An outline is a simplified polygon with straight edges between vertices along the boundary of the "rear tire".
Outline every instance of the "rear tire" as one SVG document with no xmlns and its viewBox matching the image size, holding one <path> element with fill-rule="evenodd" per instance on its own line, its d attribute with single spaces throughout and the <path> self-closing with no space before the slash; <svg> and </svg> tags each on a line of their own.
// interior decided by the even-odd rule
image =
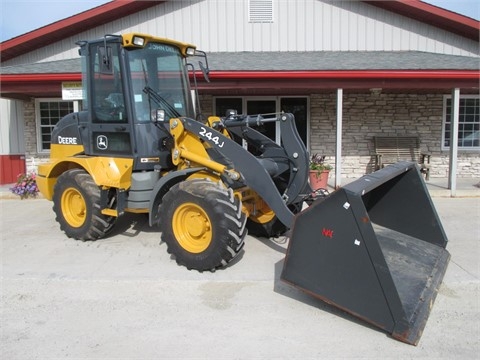
<svg viewBox="0 0 480 360">
<path fill-rule="evenodd" d="M 61 230 L 69 237 L 79 240 L 96 240 L 102 238 L 111 230 L 115 223 L 116 217 L 107 216 L 100 213 L 100 189 L 94 182 L 92 178 L 87 172 L 82 169 L 74 169 L 66 172 L 59 176 L 54 187 L 53 204 L 53 209 L 56 214 L 56 220 L 60 225 Z"/>
<path fill-rule="evenodd" d="M 200 271 L 208 270 L 212 271 L 225 266 L 237 256 L 244 244 L 244 240 L 247 233 L 246 226 L 246 215 L 241 211 L 242 207 L 239 199 L 233 195 L 233 191 L 225 189 L 220 183 L 215 183 L 207 179 L 196 179 L 181 182 L 173 186 L 165 196 L 159 209 L 162 234 L 162 240 L 167 244 L 167 251 L 175 257 L 177 264 Z"/>
</svg>

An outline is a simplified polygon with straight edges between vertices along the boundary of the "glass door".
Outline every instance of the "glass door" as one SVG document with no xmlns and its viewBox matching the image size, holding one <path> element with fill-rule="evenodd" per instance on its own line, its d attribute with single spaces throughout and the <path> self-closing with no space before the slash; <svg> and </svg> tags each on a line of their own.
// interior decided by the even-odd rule
<svg viewBox="0 0 480 360">
<path fill-rule="evenodd" d="M 295 116 L 295 120 L 298 132 L 308 150 L 308 129 L 309 101 L 308 97 L 302 96 L 298 97 L 267 97 L 263 98 L 241 97 L 219 97 L 215 99 L 215 110 L 217 116 L 225 116 L 227 109 L 235 109 L 240 114 L 246 114 L 251 115 L 262 114 L 267 118 L 269 113 L 278 115 L 281 111 L 291 113 Z M 259 130 L 265 135 L 279 144 L 281 140 L 279 124 L 274 122 L 263 125 Z"/>
<path fill-rule="evenodd" d="M 274 117 L 276 112 L 276 99 L 246 99 L 246 113 L 249 115 L 255 115 L 259 114 L 264 116 L 262 117 L 269 117 L 268 114 L 272 114 L 271 117 Z M 277 142 L 278 144 L 280 141 L 280 136 L 279 132 L 277 128 L 277 122 L 270 122 L 263 125 L 255 129 L 264 135 Z"/>
</svg>

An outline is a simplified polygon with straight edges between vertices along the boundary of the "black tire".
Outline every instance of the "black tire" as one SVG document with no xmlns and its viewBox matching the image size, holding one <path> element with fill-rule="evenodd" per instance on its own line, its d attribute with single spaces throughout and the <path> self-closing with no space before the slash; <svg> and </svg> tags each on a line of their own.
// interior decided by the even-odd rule
<svg viewBox="0 0 480 360">
<path fill-rule="evenodd" d="M 244 244 L 244 240 L 247 233 L 246 226 L 246 216 L 242 211 L 241 201 L 233 195 L 232 189 L 226 189 L 219 183 L 215 183 L 208 179 L 196 179 L 181 182 L 173 186 L 164 197 L 159 209 L 162 234 L 162 240 L 166 243 L 168 252 L 174 256 L 177 264 L 200 271 L 212 271 L 225 266 L 237 256 Z"/>
<path fill-rule="evenodd" d="M 117 217 L 107 216 L 100 213 L 100 189 L 94 182 L 92 178 L 87 172 L 82 169 L 72 169 L 59 176 L 54 187 L 53 204 L 53 209 L 56 215 L 56 221 L 60 224 L 60 228 L 68 237 L 80 240 L 96 240 L 105 236 L 113 227 Z"/>
<path fill-rule="evenodd" d="M 278 237 L 284 234 L 288 230 L 286 226 L 275 216 L 273 219 L 265 223 L 260 223 L 250 219 L 247 221 L 247 225 L 248 233 L 253 236 L 258 237 L 264 237 L 269 238 L 274 237 Z"/>
<path fill-rule="evenodd" d="M 272 216 L 270 220 L 263 223 L 248 218 L 247 224 L 248 234 L 258 237 L 264 237 L 268 238 L 277 237 L 284 235 L 288 230 L 287 226 L 286 226 L 279 220 L 277 216 L 274 216 L 272 211 Z M 292 204 L 288 206 L 295 215 L 301 211 L 301 204 Z"/>
</svg>

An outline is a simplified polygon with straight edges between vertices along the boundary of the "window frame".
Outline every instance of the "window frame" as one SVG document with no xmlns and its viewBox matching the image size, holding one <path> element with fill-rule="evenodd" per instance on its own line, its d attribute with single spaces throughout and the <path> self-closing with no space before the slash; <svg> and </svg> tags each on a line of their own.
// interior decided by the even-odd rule
<svg viewBox="0 0 480 360">
<path fill-rule="evenodd" d="M 442 112 L 443 110 L 442 119 L 442 127 L 441 150 L 444 151 L 449 151 L 451 147 L 445 145 L 446 136 L 445 135 L 446 131 L 447 119 L 447 101 L 452 99 L 452 95 L 444 95 L 443 98 Z M 462 146 L 458 145 L 458 151 L 480 152 L 480 143 L 479 146 Z M 460 95 L 459 101 L 467 99 L 476 99 L 480 101 L 480 95 Z M 463 123 L 459 120 L 459 125 Z M 477 115 L 480 116 L 480 114 Z"/>
<path fill-rule="evenodd" d="M 41 124 L 41 111 L 40 107 L 41 103 L 54 103 L 52 102 L 61 103 L 73 103 L 73 112 L 78 112 L 80 108 L 80 101 L 74 100 L 64 100 L 61 98 L 35 98 L 35 122 L 37 145 L 37 153 L 42 154 L 50 154 L 50 149 L 43 148 L 42 132 L 41 129 L 48 126 Z M 50 134 L 53 129 L 54 125 L 49 125 L 51 128 Z"/>
</svg>

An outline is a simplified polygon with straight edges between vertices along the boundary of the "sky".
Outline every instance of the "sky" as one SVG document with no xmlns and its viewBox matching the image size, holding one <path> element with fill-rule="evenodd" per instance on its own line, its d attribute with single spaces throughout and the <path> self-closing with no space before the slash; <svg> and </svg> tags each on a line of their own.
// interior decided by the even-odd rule
<svg viewBox="0 0 480 360">
<path fill-rule="evenodd" d="M 104 0 L 0 0 L 0 42 L 16 37 L 54 22 L 93 8 L 108 2 Z M 425 0 L 425 2 L 468 16 L 480 21 L 480 0 Z"/>
</svg>

